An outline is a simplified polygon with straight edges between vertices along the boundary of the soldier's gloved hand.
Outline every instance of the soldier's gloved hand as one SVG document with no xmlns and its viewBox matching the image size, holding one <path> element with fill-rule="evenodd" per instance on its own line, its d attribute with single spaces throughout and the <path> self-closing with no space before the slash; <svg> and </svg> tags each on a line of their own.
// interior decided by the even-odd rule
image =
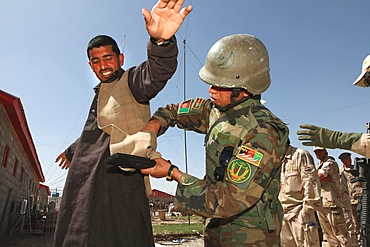
<svg viewBox="0 0 370 247">
<path fill-rule="evenodd" d="M 352 144 L 357 141 L 361 138 L 361 133 L 351 133 L 335 131 L 309 124 L 303 124 L 299 127 L 303 129 L 297 131 L 298 140 L 303 141 L 302 144 L 306 146 L 318 146 L 328 148 L 338 148 L 347 150 L 351 150 Z"/>
</svg>

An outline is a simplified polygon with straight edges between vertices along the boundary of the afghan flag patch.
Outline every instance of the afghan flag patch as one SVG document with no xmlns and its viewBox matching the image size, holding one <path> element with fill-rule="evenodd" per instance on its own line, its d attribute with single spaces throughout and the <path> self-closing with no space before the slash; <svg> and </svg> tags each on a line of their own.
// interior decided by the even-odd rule
<svg viewBox="0 0 370 247">
<path fill-rule="evenodd" d="M 251 167 L 248 162 L 245 161 L 240 159 L 234 159 L 228 166 L 227 171 L 228 177 L 232 182 L 237 183 L 242 183 L 246 181 L 250 178 L 251 174 Z"/>
<path fill-rule="evenodd" d="M 202 98 L 196 98 L 194 99 L 190 99 L 182 102 L 179 106 L 178 110 L 178 114 L 183 114 L 191 112 L 194 113 L 199 113 L 201 110 L 202 104 L 203 104 L 205 100 Z"/>
<path fill-rule="evenodd" d="M 264 155 L 257 151 L 252 149 L 245 146 L 241 146 L 236 157 L 245 161 L 255 166 L 259 167 L 261 161 Z"/>
<path fill-rule="evenodd" d="M 190 111 L 191 101 L 192 100 L 185 100 L 187 101 L 183 101 L 179 106 L 178 110 L 178 114 L 184 113 L 188 113 Z"/>
</svg>

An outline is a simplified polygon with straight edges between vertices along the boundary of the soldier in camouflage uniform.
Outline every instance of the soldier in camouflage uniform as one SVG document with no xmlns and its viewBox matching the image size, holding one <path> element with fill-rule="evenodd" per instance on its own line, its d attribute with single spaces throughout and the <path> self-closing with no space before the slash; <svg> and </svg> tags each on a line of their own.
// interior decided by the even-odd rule
<svg viewBox="0 0 370 247">
<path fill-rule="evenodd" d="M 166 177 L 169 181 L 173 179 L 178 182 L 175 201 L 177 208 L 189 214 L 195 214 L 205 217 L 205 246 L 280 246 L 279 234 L 281 229 L 282 209 L 278 198 L 281 161 L 285 153 L 289 131 L 286 125 L 261 104 L 261 95 L 270 85 L 268 52 L 262 42 L 254 36 L 246 34 L 238 34 L 225 37 L 214 44 L 208 53 L 205 66 L 199 72 L 200 78 L 209 85 L 210 99 L 197 98 L 187 100 L 178 104 L 171 104 L 157 110 L 144 130 L 151 130 L 161 136 L 170 126 L 205 134 L 206 158 L 206 174 L 203 180 L 184 173 L 164 159 L 156 159 L 157 165 L 141 171 L 145 174 L 150 174 L 154 177 Z"/>
<path fill-rule="evenodd" d="M 320 245 L 317 223 L 315 217 L 315 210 L 317 210 L 322 206 L 320 193 L 321 186 L 315 166 L 313 158 L 309 152 L 300 148 L 294 147 L 290 145 L 290 141 L 288 141 L 288 147 L 282 164 L 281 173 L 281 179 L 279 199 L 283 207 L 284 213 L 282 229 L 280 236 L 282 246 L 291 247 L 319 247 Z"/>
<path fill-rule="evenodd" d="M 301 140 L 303 145 L 308 146 L 320 146 L 328 148 L 337 148 L 346 150 L 350 150 L 361 155 L 365 156 L 366 158 L 370 158 L 370 133 L 359 133 L 351 132 L 353 133 L 346 132 L 334 131 L 324 128 L 309 124 L 303 124 L 299 127 L 303 129 L 297 130 L 298 139 Z M 370 87 L 370 54 L 363 60 L 362 71 L 353 84 L 358 86 L 365 87 Z"/>
<path fill-rule="evenodd" d="M 339 168 L 334 158 L 330 157 L 326 149 L 322 147 L 315 146 L 313 150 L 317 158 L 320 162 L 317 166 L 318 176 L 321 182 L 321 186 L 322 208 L 317 212 L 321 228 L 323 232 L 325 243 L 323 243 L 322 247 L 331 246 L 337 246 L 348 247 L 352 246 L 350 236 L 347 230 L 346 224 L 342 207 L 341 188 L 340 181 Z"/>
<path fill-rule="evenodd" d="M 358 245 L 358 241 L 359 237 L 357 234 L 360 228 L 360 224 L 356 221 L 357 215 L 357 211 L 358 201 L 361 197 L 363 190 L 363 183 L 359 181 L 351 182 L 351 178 L 352 179 L 356 178 L 349 172 L 354 169 L 352 164 L 351 153 L 343 152 L 338 157 L 342 162 L 342 167 L 340 167 L 341 180 L 342 184 L 346 187 L 348 193 L 345 200 L 343 200 L 343 204 L 345 205 L 347 209 L 345 215 L 347 223 L 347 227 L 351 234 L 352 241 L 354 247 Z"/>
</svg>

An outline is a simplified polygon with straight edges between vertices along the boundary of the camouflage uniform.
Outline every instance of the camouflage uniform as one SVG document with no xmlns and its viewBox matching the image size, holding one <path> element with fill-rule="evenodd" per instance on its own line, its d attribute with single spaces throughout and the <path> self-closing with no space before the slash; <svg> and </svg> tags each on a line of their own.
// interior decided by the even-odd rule
<svg viewBox="0 0 370 247">
<path fill-rule="evenodd" d="M 329 246 L 351 246 L 351 241 L 350 236 L 347 230 L 346 224 L 342 207 L 341 190 L 339 168 L 337 162 L 331 157 L 327 156 L 323 161 L 318 164 L 317 168 L 318 172 L 327 177 L 331 177 L 330 181 L 324 182 L 321 181 L 321 191 L 322 203 L 323 207 L 318 212 L 318 216 L 322 230 L 324 235 L 324 239 L 328 242 Z"/>
<path fill-rule="evenodd" d="M 221 112 L 209 101 L 202 98 L 190 99 L 179 104 L 171 105 L 158 109 L 153 117 L 160 120 L 162 126 L 159 134 L 163 134 L 168 127 L 172 127 L 176 125 L 180 128 L 206 134 L 205 142 L 206 148 L 206 174 L 203 180 L 184 173 L 180 178 L 176 193 L 176 207 L 184 212 L 199 215 L 205 217 L 205 246 L 279 246 L 279 236 L 281 225 L 282 209 L 278 198 L 279 188 L 280 166 L 285 150 L 285 144 L 288 138 L 289 130 L 285 124 L 260 103 L 260 94 L 249 98 L 233 107 L 225 112 Z M 231 146 L 234 154 L 226 166 L 221 167 L 219 161 L 221 153 L 226 146 Z M 215 174 L 216 168 L 222 168 L 223 181 L 217 181 Z"/>
<path fill-rule="evenodd" d="M 280 234 L 282 246 L 296 247 L 320 246 L 318 231 L 314 213 L 316 209 L 322 207 L 320 194 L 321 186 L 314 163 L 313 157 L 305 150 L 295 147 L 289 146 L 282 164 L 280 191 L 279 198 L 283 207 L 284 213 L 282 229 L 281 234 Z"/>
<path fill-rule="evenodd" d="M 358 200 L 362 194 L 363 187 L 362 183 L 358 181 L 353 183 L 349 182 L 355 177 L 349 171 L 354 168 L 347 169 L 340 167 L 341 182 L 344 189 L 344 194 L 343 203 L 346 210 L 345 215 L 348 230 L 350 231 L 353 244 L 353 246 L 357 246 L 358 244 L 357 232 L 360 228 L 360 224 L 356 221 L 357 215 L 356 217 L 357 212 Z"/>
<path fill-rule="evenodd" d="M 341 190 L 341 196 L 343 205 L 344 219 L 345 217 L 346 226 L 350 236 L 352 244 L 353 247 L 357 247 L 358 245 L 358 241 L 357 239 L 355 227 L 352 215 L 351 203 L 350 202 L 348 184 L 347 186 L 347 181 L 343 174 L 341 172 L 340 176 Z"/>
<path fill-rule="evenodd" d="M 370 134 L 367 134 L 363 133 L 359 139 L 360 140 L 358 140 L 352 144 L 350 150 L 364 156 L 368 158 L 370 158 Z"/>
</svg>

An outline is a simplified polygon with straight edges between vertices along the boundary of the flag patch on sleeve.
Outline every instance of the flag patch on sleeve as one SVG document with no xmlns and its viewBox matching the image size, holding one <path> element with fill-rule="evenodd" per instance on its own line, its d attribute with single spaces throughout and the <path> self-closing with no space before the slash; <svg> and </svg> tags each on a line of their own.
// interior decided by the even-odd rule
<svg viewBox="0 0 370 247">
<path fill-rule="evenodd" d="M 178 110 L 178 114 L 195 113 L 193 114 L 201 112 L 201 108 L 203 104 L 206 101 L 202 98 L 197 98 L 193 99 L 190 99 L 182 102 L 179 106 Z"/>
<path fill-rule="evenodd" d="M 236 157 L 245 161 L 257 167 L 261 166 L 260 165 L 260 163 L 263 157 L 263 154 L 253 149 L 249 148 L 245 146 L 241 146 Z"/>
<path fill-rule="evenodd" d="M 188 113 L 190 110 L 191 100 L 185 100 L 187 101 L 183 101 L 179 106 L 178 112 L 179 114 L 184 113 Z"/>
</svg>

